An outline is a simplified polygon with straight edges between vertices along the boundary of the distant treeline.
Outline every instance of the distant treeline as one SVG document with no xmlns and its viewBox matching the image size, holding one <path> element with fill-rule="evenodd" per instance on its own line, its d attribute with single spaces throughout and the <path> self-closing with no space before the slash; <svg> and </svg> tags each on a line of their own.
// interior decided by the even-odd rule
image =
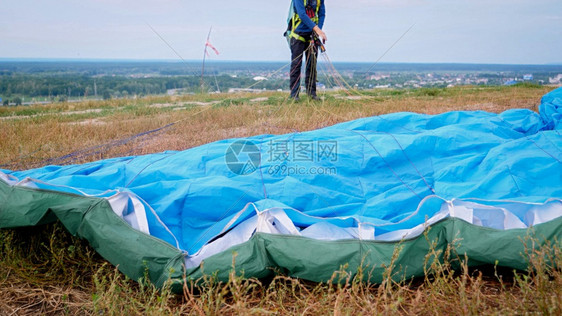
<svg viewBox="0 0 562 316">
<path fill-rule="evenodd" d="M 179 93 L 201 92 L 201 62 L 195 61 L 180 62 L 164 61 L 60 61 L 51 60 L 35 61 L 0 60 L 0 96 L 3 104 L 17 104 L 29 98 L 43 99 L 47 98 L 54 101 L 64 101 L 70 98 L 96 97 L 105 99 L 159 94 L 164 94 L 173 89 L 184 90 Z M 419 87 L 445 87 L 451 84 L 477 84 L 500 85 L 515 78 L 521 79 L 525 74 L 533 74 L 533 83 L 548 83 L 550 78 L 562 73 L 562 65 L 493 65 L 471 64 L 406 64 L 380 63 L 375 66 L 369 63 L 334 63 L 336 68 L 346 80 L 335 80 L 325 64 L 320 63 L 318 78 L 321 84 L 329 88 L 341 86 L 369 89 L 386 86 L 396 88 Z M 283 62 L 206 62 L 203 89 L 208 92 L 218 91 L 225 92 L 232 88 L 245 88 L 275 90 L 289 88 L 288 77 L 288 64 Z M 257 76 L 270 78 L 268 80 L 254 81 Z"/>
<path fill-rule="evenodd" d="M 201 74 L 201 61 L 145 61 L 123 60 L 48 60 L 0 60 L 0 75 L 4 73 L 51 74 L 82 74 L 91 76 L 102 75 L 125 75 L 136 74 L 177 75 L 196 76 Z M 437 63 L 389 63 L 381 62 L 376 64 L 372 63 L 334 62 L 333 64 L 339 72 L 366 72 L 369 68 L 372 73 L 377 72 L 408 72 L 412 73 L 437 72 L 477 72 L 500 73 L 508 72 L 516 74 L 551 72 L 562 73 L 562 64 L 529 65 L 489 64 Z M 248 74 L 274 71 L 282 67 L 287 67 L 288 60 L 281 62 L 220 61 L 210 60 L 206 61 L 206 69 L 212 72 L 221 73 L 237 73 L 244 72 Z"/>
<path fill-rule="evenodd" d="M 66 74 L 62 75 L 40 74 L 12 74 L 0 74 L 0 97 L 9 98 L 14 96 L 67 98 L 78 97 L 90 97 L 95 95 L 101 98 L 122 97 L 144 95 L 163 94 L 172 89 L 182 89 L 186 92 L 201 92 L 201 76 L 165 76 L 142 78 L 136 78 L 128 76 L 108 76 L 94 77 L 87 75 Z M 276 89 L 283 88 L 284 80 L 269 80 L 257 83 L 252 78 L 246 77 L 233 77 L 226 75 L 218 76 L 204 76 L 204 87 L 205 91 L 226 91 L 231 88 L 245 88 L 253 85 L 258 89 Z"/>
</svg>

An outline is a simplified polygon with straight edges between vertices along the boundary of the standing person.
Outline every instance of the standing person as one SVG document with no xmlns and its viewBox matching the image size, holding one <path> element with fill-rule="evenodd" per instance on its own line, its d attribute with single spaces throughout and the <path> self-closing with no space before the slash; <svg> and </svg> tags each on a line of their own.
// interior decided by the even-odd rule
<svg viewBox="0 0 562 316">
<path fill-rule="evenodd" d="M 293 0 L 292 5 L 293 14 L 289 22 L 288 29 L 286 34 L 290 39 L 291 58 L 290 86 L 291 90 L 290 99 L 298 100 L 299 96 L 302 62 L 303 55 L 306 55 L 306 67 L 305 71 L 306 75 L 305 81 L 307 94 L 313 99 L 317 100 L 316 88 L 317 70 L 316 71 L 318 49 L 314 42 L 314 38 L 318 37 L 324 44 L 327 39 L 326 35 L 322 30 L 325 18 L 325 9 L 324 0 Z"/>
</svg>

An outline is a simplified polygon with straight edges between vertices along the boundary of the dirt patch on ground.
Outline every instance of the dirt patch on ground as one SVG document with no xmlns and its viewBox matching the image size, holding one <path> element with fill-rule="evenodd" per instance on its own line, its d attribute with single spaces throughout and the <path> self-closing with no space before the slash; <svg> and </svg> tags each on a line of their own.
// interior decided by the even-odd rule
<svg viewBox="0 0 562 316">
<path fill-rule="evenodd" d="M 352 95 L 348 95 L 344 96 L 338 95 L 333 96 L 337 99 L 353 100 L 357 100 L 368 99 L 369 97 L 370 96 Z"/>
<path fill-rule="evenodd" d="M 76 111 L 72 111 L 62 112 L 58 114 L 64 115 L 68 115 L 83 114 L 95 113 L 99 113 L 103 111 L 103 109 L 87 109 L 89 110 Z"/>
<path fill-rule="evenodd" d="M 108 123 L 99 119 L 95 118 L 96 119 L 89 119 L 77 122 L 73 122 L 67 123 L 65 124 L 72 125 L 105 125 Z"/>
<path fill-rule="evenodd" d="M 469 105 L 464 106 L 463 110 L 468 111 L 479 111 L 477 110 L 492 112 L 490 111 L 495 111 L 497 110 L 499 106 L 497 104 L 488 102 L 490 103 L 469 104 Z"/>
<path fill-rule="evenodd" d="M 154 108 L 164 108 L 173 107 L 175 108 L 188 105 L 193 105 L 200 106 L 211 105 L 215 104 L 220 103 L 220 101 L 200 102 L 194 101 L 190 101 L 190 102 L 170 103 L 163 103 L 153 104 L 149 105 L 149 107 Z"/>
</svg>

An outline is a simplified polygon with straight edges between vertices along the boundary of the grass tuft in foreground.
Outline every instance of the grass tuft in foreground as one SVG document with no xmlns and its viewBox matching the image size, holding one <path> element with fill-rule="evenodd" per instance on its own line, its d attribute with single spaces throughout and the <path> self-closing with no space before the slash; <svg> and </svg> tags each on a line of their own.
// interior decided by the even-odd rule
<svg viewBox="0 0 562 316">
<path fill-rule="evenodd" d="M 515 271 L 495 266 L 471 268 L 467 265 L 468 259 L 455 252 L 455 241 L 443 252 L 432 247 L 426 256 L 425 265 L 426 276 L 414 279 L 396 279 L 401 269 L 392 263 L 386 267 L 382 284 L 374 284 L 363 281 L 369 272 L 368 266 L 352 273 L 344 266 L 334 273 L 329 283 L 314 283 L 278 274 L 267 280 L 247 279 L 233 269 L 227 282 L 220 282 L 211 274 L 195 282 L 185 283 L 181 294 L 172 294 L 170 283 L 162 289 L 157 289 L 145 277 L 137 282 L 130 280 L 93 252 L 90 247 L 67 233 L 59 223 L 47 225 L 40 230 L 20 229 L 0 231 L 0 308 L 0 314 L 49 314 L 168 315 L 183 314 L 204 315 L 227 314 L 301 314 L 305 315 L 396 314 L 519 314 L 536 313 L 559 316 L 562 311 L 562 252 L 559 242 L 549 242 L 537 249 L 529 249 L 522 255 L 529 264 L 528 271 Z M 396 259 L 401 249 L 399 244 L 395 252 Z"/>
</svg>

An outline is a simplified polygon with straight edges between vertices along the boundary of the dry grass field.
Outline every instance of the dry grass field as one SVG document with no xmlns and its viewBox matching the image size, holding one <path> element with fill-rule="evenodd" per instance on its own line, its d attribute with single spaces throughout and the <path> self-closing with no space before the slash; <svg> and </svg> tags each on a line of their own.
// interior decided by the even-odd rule
<svg viewBox="0 0 562 316">
<path fill-rule="evenodd" d="M 473 268 L 466 267 L 465 260 L 446 253 L 444 261 L 436 261 L 436 253 L 428 253 L 426 260 L 427 275 L 423 278 L 396 282 L 391 279 L 392 267 L 388 267 L 385 281 L 381 284 L 368 284 L 348 277 L 345 271 L 334 271 L 333 284 L 313 283 L 281 275 L 269 280 L 244 279 L 233 274 L 228 283 L 221 283 L 208 276 L 197 284 L 185 284 L 183 294 L 172 294 L 169 288 L 156 289 L 146 280 L 129 280 L 93 251 L 86 242 L 70 236 L 60 224 L 54 223 L 41 227 L 0 230 L 0 315 L 52 314 L 89 314 L 164 315 L 185 314 L 204 315 L 227 314 L 287 315 L 434 314 L 535 314 L 562 315 L 562 252 L 557 242 L 521 255 L 530 263 L 528 271 L 513 271 L 492 266 Z M 13 170 L 33 168 L 49 164 L 79 163 L 118 156 L 147 154 L 167 150 L 182 150 L 225 138 L 242 137 L 266 133 L 281 134 L 315 129 L 358 118 L 402 111 L 434 114 L 456 110 L 480 110 L 499 112 L 513 108 L 527 108 L 536 111 L 542 95 L 553 89 L 549 87 L 521 85 L 508 87 L 464 87 L 445 89 L 386 90 L 357 93 L 352 96 L 334 92 L 325 94 L 322 101 L 290 102 L 284 93 L 198 95 L 115 100 L 18 107 L 0 107 L 0 168 Z"/>
</svg>

